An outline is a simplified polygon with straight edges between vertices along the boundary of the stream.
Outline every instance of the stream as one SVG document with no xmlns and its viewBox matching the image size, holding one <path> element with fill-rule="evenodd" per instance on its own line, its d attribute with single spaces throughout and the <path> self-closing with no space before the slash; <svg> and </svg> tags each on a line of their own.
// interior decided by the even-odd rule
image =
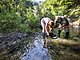
<svg viewBox="0 0 80 60">
<path fill-rule="evenodd" d="M 51 55 L 49 53 L 51 50 L 48 49 L 43 47 L 44 42 L 43 44 L 44 41 L 43 38 L 40 33 L 36 33 L 36 34 L 35 38 L 34 36 L 29 38 L 29 40 L 26 39 L 26 41 L 24 41 L 23 45 L 24 45 L 23 49 L 25 49 L 23 54 L 21 55 L 19 59 L 24 60 L 52 60 L 51 57 Z M 25 42 L 26 44 L 24 44 Z M 29 44 L 27 44 L 27 43 L 28 43 Z"/>
<path fill-rule="evenodd" d="M 20 42 L 11 46 L 9 46 L 5 48 L 4 47 L 1 51 L 0 49 L 0 60 L 51 60 L 55 59 L 55 60 L 60 56 L 55 55 L 55 52 L 51 49 L 50 49 L 49 45 L 47 48 L 47 42 L 50 43 L 50 39 L 44 38 L 46 39 L 43 39 L 41 31 L 39 32 L 34 32 L 29 36 Z M 77 33 L 78 35 L 79 37 L 79 33 Z M 77 40 L 76 37 L 75 40 Z M 74 37 L 73 35 L 72 38 Z"/>
<path fill-rule="evenodd" d="M 48 48 L 46 48 L 44 47 L 44 43 L 45 43 L 44 41 L 46 41 L 47 38 L 44 40 L 41 34 L 42 34 L 41 32 L 35 32 L 35 33 L 33 33 L 33 34 L 25 39 L 23 41 L 18 44 L 15 45 L 15 46 L 18 46 L 15 49 L 14 46 L 13 47 L 7 47 L 8 48 L 2 49 L 5 50 L 4 52 L 1 52 L 6 54 L 4 54 L 1 56 L 0 57 L 2 60 L 52 60 L 50 52 L 55 52 L 52 50 Z M 7 53 L 5 53 L 5 51 L 6 51 Z M 45 45 L 46 46 L 46 45 Z M 14 48 L 14 49 L 13 48 Z"/>
</svg>

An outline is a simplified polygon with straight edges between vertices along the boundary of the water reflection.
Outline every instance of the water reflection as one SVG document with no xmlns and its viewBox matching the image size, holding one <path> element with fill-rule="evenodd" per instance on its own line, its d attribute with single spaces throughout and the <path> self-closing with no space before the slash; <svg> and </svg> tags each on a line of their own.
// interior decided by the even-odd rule
<svg viewBox="0 0 80 60">
<path fill-rule="evenodd" d="M 52 60 L 51 57 L 50 53 L 49 55 L 50 50 L 48 49 L 47 48 L 47 38 L 45 39 L 42 38 L 41 35 L 36 36 L 34 39 L 30 39 L 30 37 L 27 45 L 28 46 L 24 45 L 25 46 L 21 49 L 25 49 L 23 53 L 20 57 L 19 59 L 24 60 Z M 43 47 L 46 46 L 46 48 Z M 33 41 L 33 42 L 32 43 L 32 41 Z"/>
<path fill-rule="evenodd" d="M 9 46 L 7 49 L 5 49 L 5 51 L 3 52 L 3 55 L 1 57 L 2 60 L 5 60 L 6 59 L 6 60 L 19 60 L 20 59 L 20 60 L 52 60 L 53 57 L 55 58 L 55 56 L 52 55 L 53 53 L 56 53 L 52 50 L 51 49 L 48 49 L 49 47 L 47 47 L 47 44 L 50 43 L 51 40 L 50 40 L 50 38 L 45 38 L 44 40 L 41 34 L 41 32 L 40 33 L 39 32 L 34 34 L 33 35 L 24 40 L 20 43 L 18 45 L 21 47 L 18 50 L 14 50 L 14 52 L 13 53 L 8 53 L 8 54 L 6 53 L 6 54 L 4 54 L 5 51 L 8 51 Z M 80 33 L 80 31 L 78 32 L 77 29 L 73 29 L 73 30 L 76 30 L 74 32 L 78 34 Z M 72 30 L 70 28 L 71 32 L 70 33 L 73 34 Z M 74 35 L 73 36 L 71 36 L 73 39 Z M 51 44 L 48 44 L 53 47 Z M 72 33 L 71 33 L 72 32 Z M 80 35 L 79 35 L 80 36 Z M 16 45 L 17 46 L 17 45 Z M 54 55 L 55 55 L 55 54 Z"/>
<path fill-rule="evenodd" d="M 45 39 L 43 39 L 43 47 L 46 48 L 47 48 L 47 42 L 48 42 L 47 38 Z"/>
</svg>

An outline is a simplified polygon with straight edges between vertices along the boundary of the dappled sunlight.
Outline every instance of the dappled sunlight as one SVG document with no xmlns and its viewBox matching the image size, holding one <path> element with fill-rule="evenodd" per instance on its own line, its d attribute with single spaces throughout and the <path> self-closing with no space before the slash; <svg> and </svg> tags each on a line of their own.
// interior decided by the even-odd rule
<svg viewBox="0 0 80 60">
<path fill-rule="evenodd" d="M 54 39 L 51 39 L 52 45 L 54 45 L 50 47 L 55 50 L 60 50 L 58 51 L 59 53 L 59 54 L 63 55 L 59 58 L 62 60 L 67 59 L 80 59 L 79 55 L 80 57 L 80 50 L 79 52 L 80 48 L 80 42 L 76 42 L 71 40 L 63 39 L 58 40 Z M 64 56 L 64 58 L 61 57 Z M 55 49 L 55 48 L 56 48 L 57 49 Z"/>
<path fill-rule="evenodd" d="M 80 22 L 79 24 L 80 20 L 80 0 L 48 0 L 0 0 L 0 60 L 37 60 L 61 60 L 80 60 Z M 48 36 L 43 39 L 42 33 L 40 27 L 41 29 L 41 23 L 40 23 L 42 18 L 47 17 L 54 21 L 56 20 L 56 16 L 65 16 L 69 22 L 69 32 L 68 30 L 66 34 L 64 29 L 64 26 L 60 26 L 63 27 L 63 29 L 61 33 L 61 37 L 57 32 L 58 32 L 58 26 L 59 24 L 57 23 L 52 32 L 52 33 L 56 35 L 54 38 L 52 38 L 49 36 Z M 49 25 L 49 21 L 46 25 Z M 69 36 L 69 37 L 67 40 L 66 38 Z M 60 38 L 58 39 L 59 36 Z M 44 23 L 45 25 L 45 22 Z"/>
</svg>

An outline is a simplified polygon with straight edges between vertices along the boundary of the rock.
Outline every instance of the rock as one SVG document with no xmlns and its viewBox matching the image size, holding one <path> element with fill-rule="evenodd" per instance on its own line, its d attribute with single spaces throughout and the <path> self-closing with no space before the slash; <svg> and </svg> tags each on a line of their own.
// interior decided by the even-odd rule
<svg viewBox="0 0 80 60">
<path fill-rule="evenodd" d="M 8 44 L 9 42 L 10 41 L 7 41 L 3 42 L 3 44 Z"/>
<path fill-rule="evenodd" d="M 0 48 L 1 51 L 3 48 Z"/>
<path fill-rule="evenodd" d="M 31 33 L 31 32 L 28 33 L 27 35 L 26 33 L 16 32 L 11 32 L 13 33 L 5 34 L 1 34 L 0 37 L 0 45 L 1 43 L 0 49 L 1 47 L 4 48 L 7 46 L 10 46 L 20 42 L 26 38 L 27 36 L 28 38 L 28 34 L 30 35 L 30 34 L 29 33 Z"/>
<path fill-rule="evenodd" d="M 17 46 L 15 47 L 8 52 L 11 53 L 12 53 L 20 48 L 20 46 Z"/>
<path fill-rule="evenodd" d="M 7 46 L 11 46 L 11 44 L 7 44 Z"/>
<path fill-rule="evenodd" d="M 18 42 L 15 41 L 11 44 L 13 45 Z"/>
<path fill-rule="evenodd" d="M 24 37 L 28 37 L 28 34 L 23 34 Z"/>
<path fill-rule="evenodd" d="M 21 40 L 21 37 L 23 36 L 19 35 L 18 38 L 19 39 Z"/>
<path fill-rule="evenodd" d="M 7 45 L 3 45 L 3 48 L 7 47 L 5 46 Z"/>
<path fill-rule="evenodd" d="M 1 43 L 2 43 L 1 39 L 0 42 Z"/>
</svg>

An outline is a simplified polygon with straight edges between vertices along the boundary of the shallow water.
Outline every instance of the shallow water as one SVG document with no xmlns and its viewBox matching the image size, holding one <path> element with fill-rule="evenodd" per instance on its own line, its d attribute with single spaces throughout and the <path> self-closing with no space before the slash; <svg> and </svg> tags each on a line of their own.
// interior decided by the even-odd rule
<svg viewBox="0 0 80 60">
<path fill-rule="evenodd" d="M 24 47 L 25 50 L 24 53 L 20 57 L 19 59 L 21 59 L 21 60 L 52 60 L 51 57 L 50 57 L 51 55 L 49 54 L 49 50 L 47 48 L 43 48 L 43 39 L 41 35 L 37 35 L 34 39 L 31 39 L 28 42 L 30 43 L 28 45 L 26 44 L 26 46 Z M 28 49 L 26 47 L 28 47 Z M 25 41 L 24 42 L 25 42 Z M 26 41 L 27 42 L 27 41 Z"/>
<path fill-rule="evenodd" d="M 5 60 L 3 59 L 8 60 L 52 60 L 50 52 L 55 52 L 53 50 L 46 48 L 42 47 L 44 46 L 44 40 L 41 34 L 41 32 L 37 32 L 35 33 L 31 36 L 27 38 L 20 43 L 14 46 L 20 46 L 18 47 L 17 48 L 12 50 L 11 52 L 10 49 L 9 50 L 8 52 L 8 48 L 10 48 L 11 47 L 8 47 L 4 49 L 5 50 L 3 56 L 0 56 L 0 59 Z M 8 53 L 5 53 L 6 50 Z M 48 38 L 44 39 L 47 40 L 47 39 Z M 45 44 L 45 46 L 46 46 L 46 45 Z M 13 46 L 13 48 L 14 48 L 14 47 Z"/>
<path fill-rule="evenodd" d="M 55 55 L 55 52 L 47 47 L 47 40 L 49 43 L 50 39 L 44 38 L 46 39 L 43 39 L 42 34 L 41 32 L 36 32 L 34 33 L 30 36 L 24 40 L 19 43 L 14 45 L 15 46 L 11 46 L 4 48 L 0 54 L 0 60 L 53 60 L 58 58 L 58 55 L 57 57 L 55 56 L 53 56 L 53 52 L 54 54 Z M 75 33 L 75 37 L 76 35 L 79 36 L 79 31 L 76 30 L 78 29 L 72 29 L 74 30 L 73 32 L 70 28 L 71 31 L 69 32 L 74 35 L 70 38 L 72 39 L 74 36 Z M 16 47 L 14 50 L 13 48 L 16 46 Z M 75 41 L 77 37 L 78 38 L 77 36 L 75 39 Z"/>
</svg>

